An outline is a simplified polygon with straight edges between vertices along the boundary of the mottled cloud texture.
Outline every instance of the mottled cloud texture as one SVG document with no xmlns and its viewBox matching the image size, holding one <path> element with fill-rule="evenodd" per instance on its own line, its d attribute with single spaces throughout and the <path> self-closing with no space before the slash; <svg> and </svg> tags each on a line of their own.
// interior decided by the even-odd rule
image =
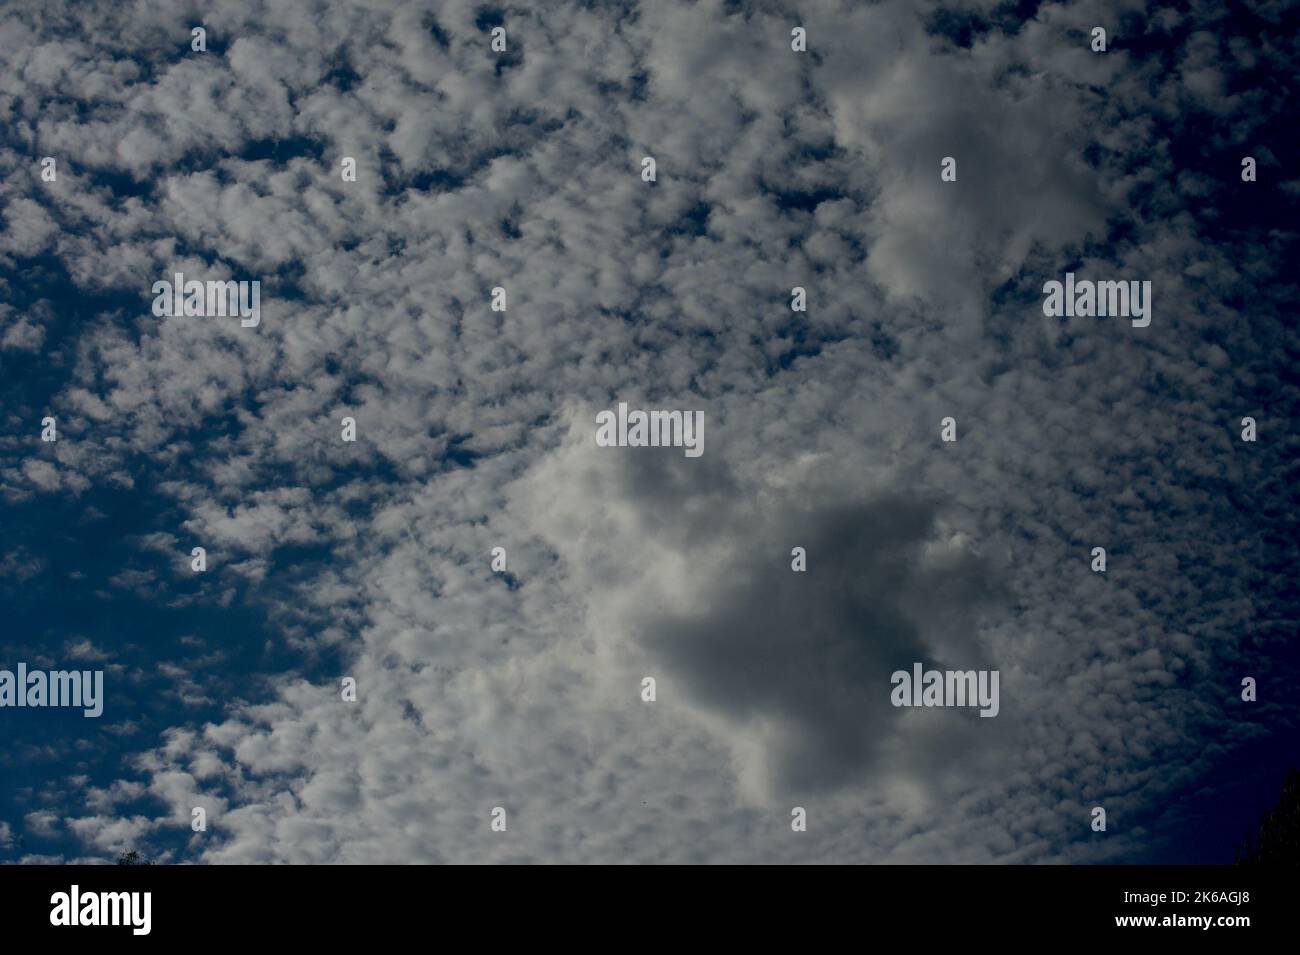
<svg viewBox="0 0 1300 955">
<path fill-rule="evenodd" d="M 1295 751 L 1296 333 L 1295 10 L 1268 1 L 1229 16 L 1220 5 L 912 3 L 269 4 L 216 1 L 8 5 L 0 24 L 0 597 L 13 608 L 0 662 L 104 668 L 108 699 L 101 721 L 0 713 L 13 730 L 0 764 L 0 856 L 9 860 L 104 859 L 132 847 L 169 862 L 1080 862 L 1209 859 L 1247 818 L 1221 814 L 1237 785 Z M 912 664 L 1001 671 L 1001 713 L 891 707 L 889 675 Z M 597 448 L 594 413 L 617 405 L 703 410 L 705 450 Z M 1065 275 L 1152 282 L 1152 322 L 1044 316 L 1041 286 Z M 153 315 L 150 287 L 173 275 L 261 282 L 261 322 Z M 39 441 L 43 416 L 58 417 L 58 443 Z M 489 831 L 491 807 L 508 809 L 509 832 Z M 1240 701 L 1241 677 L 1259 680 L 1259 702 Z M 790 832 L 793 805 L 808 808 L 808 832 Z M 190 572 L 191 547 L 207 548 L 209 571 Z M 807 28 L 808 53 L 790 51 L 791 27 Z M 191 807 L 207 808 L 208 832 L 190 831 Z M 1239 440 L 1244 415 L 1258 419 L 1259 441 Z M 1092 547 L 1107 548 L 1107 573 L 1089 570 Z M 807 289 L 808 312 L 791 312 L 791 287 Z M 339 440 L 342 416 L 356 418 L 357 443 Z M 1258 182 L 1241 181 L 1241 157 L 1258 160 Z M 1096 25 L 1108 29 L 1108 52 L 1088 49 Z M 939 180 L 943 156 L 957 158 L 957 182 Z M 489 49 L 496 25 L 507 28 L 508 54 Z M 57 157 L 57 182 L 40 180 L 43 156 Z M 357 679 L 358 702 L 340 700 L 342 677 Z M 657 702 L 640 701 L 642 677 L 656 677 Z M 195 25 L 207 29 L 208 52 L 189 50 Z M 488 566 L 496 546 L 508 550 L 507 575 Z M 808 572 L 790 571 L 794 546 L 807 549 Z M 1108 832 L 1090 830 L 1095 805 L 1107 808 Z M 657 182 L 641 181 L 641 157 L 656 158 Z M 495 286 L 508 290 L 508 311 L 488 307 Z"/>
</svg>

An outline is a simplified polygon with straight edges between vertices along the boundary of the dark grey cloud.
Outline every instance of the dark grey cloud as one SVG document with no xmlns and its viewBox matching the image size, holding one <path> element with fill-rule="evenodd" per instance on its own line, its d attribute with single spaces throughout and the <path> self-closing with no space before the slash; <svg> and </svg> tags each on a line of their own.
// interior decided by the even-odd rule
<svg viewBox="0 0 1300 955">
<path fill-rule="evenodd" d="M 989 655 L 975 636 L 976 615 L 986 610 L 1001 588 L 994 570 L 967 552 L 928 561 L 922 552 L 936 541 L 936 502 L 898 492 L 863 501 L 829 501 L 813 506 L 796 494 L 757 513 L 743 506 L 747 498 L 733 485 L 720 495 L 711 488 L 697 493 L 698 481 L 680 478 L 691 466 L 666 453 L 638 456 L 629 483 L 635 506 L 652 515 L 667 513 L 690 526 L 682 537 L 722 535 L 733 556 L 715 562 L 702 555 L 692 561 L 710 581 L 705 595 L 683 608 L 668 606 L 641 625 L 637 638 L 673 678 L 671 689 L 739 724 L 774 724 L 773 783 L 782 791 L 812 792 L 861 779 L 866 772 L 882 770 L 879 760 L 903 715 L 889 703 L 890 675 L 900 669 L 911 673 L 913 663 L 964 670 L 989 668 Z M 794 546 L 803 547 L 811 565 L 806 573 L 792 571 Z M 961 713 L 953 713 L 950 741 L 962 736 Z M 636 494 L 648 484 L 662 493 Z"/>
</svg>

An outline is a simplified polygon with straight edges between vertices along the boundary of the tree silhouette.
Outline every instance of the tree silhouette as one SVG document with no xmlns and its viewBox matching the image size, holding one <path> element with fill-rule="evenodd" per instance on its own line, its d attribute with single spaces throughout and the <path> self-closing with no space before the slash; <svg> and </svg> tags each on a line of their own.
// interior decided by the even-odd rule
<svg viewBox="0 0 1300 955">
<path fill-rule="evenodd" d="M 121 865 L 153 865 L 152 861 L 140 855 L 139 852 L 133 849 L 119 856 L 116 864 Z"/>
<path fill-rule="evenodd" d="M 1236 864 L 1300 864 L 1300 771 L 1293 767 L 1287 775 L 1279 803 L 1265 814 L 1260 823 L 1254 841 L 1247 835 L 1237 849 Z"/>
</svg>

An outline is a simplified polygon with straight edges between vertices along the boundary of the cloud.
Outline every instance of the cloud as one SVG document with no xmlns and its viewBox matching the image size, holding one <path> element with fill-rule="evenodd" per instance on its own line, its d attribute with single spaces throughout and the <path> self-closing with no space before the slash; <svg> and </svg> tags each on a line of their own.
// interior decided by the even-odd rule
<svg viewBox="0 0 1300 955">
<path fill-rule="evenodd" d="M 889 753 L 889 773 L 908 772 L 897 764 L 898 735 L 907 735 L 902 716 L 889 703 L 890 674 L 918 662 L 961 669 L 987 668 L 990 656 L 976 635 L 975 620 L 1003 590 L 993 570 L 940 527 L 938 500 L 894 488 L 850 495 L 845 485 L 804 474 L 783 488 L 744 484 L 717 457 L 687 460 L 674 451 L 596 449 L 589 424 L 576 419 L 564 455 L 525 480 L 514 503 L 520 517 L 535 515 L 538 532 L 561 554 L 593 622 L 593 639 L 631 641 L 645 658 L 647 671 L 657 673 L 664 697 L 699 707 L 729 725 L 722 736 L 761 761 L 743 770 L 770 799 L 772 790 L 814 792 L 864 781 Z M 949 714 L 946 738 L 912 739 L 910 761 L 919 766 L 927 760 L 926 748 L 938 744 L 956 760 L 972 741 L 960 716 Z M 792 572 L 791 551 L 802 546 L 811 568 L 805 573 Z"/>
<path fill-rule="evenodd" d="M 1044 3 L 1026 20 L 995 4 L 664 5 L 504 11 L 513 55 L 493 57 L 476 6 L 220 5 L 207 15 L 210 52 L 190 54 L 187 28 L 167 5 L 144 2 L 127 24 L 112 4 L 57 5 L 50 21 L 8 10 L 0 24 L 16 59 L 4 76 L 0 280 L 14 296 L 0 343 L 18 371 L 0 442 L 0 499 L 36 531 L 0 562 L 6 581 L 88 545 L 84 527 L 35 521 L 74 496 L 126 538 L 130 554 L 77 566 L 88 590 L 187 614 L 155 625 L 194 637 L 113 692 L 148 695 L 151 709 L 110 725 L 120 766 L 59 764 L 94 781 L 91 814 L 30 812 L 34 835 L 66 829 L 100 853 L 145 839 L 212 862 L 613 861 L 1085 861 L 1146 858 L 1175 838 L 1161 809 L 1169 796 L 1201 782 L 1254 730 L 1230 691 L 1287 605 L 1268 581 L 1295 556 L 1277 526 L 1284 430 L 1288 229 L 1268 225 L 1234 176 L 1248 146 L 1266 165 L 1281 109 L 1243 71 L 1288 68 L 1294 48 L 1235 35 L 1212 9 L 1134 17 L 1125 2 L 1090 11 Z M 705 411 L 705 457 L 593 446 L 591 415 L 617 401 Z M 914 663 L 1001 670 L 1002 713 L 896 710 L 887 704 L 890 672 Z M 1153 281 L 1153 325 L 1042 316 L 1041 283 L 1066 272 Z M 150 283 L 172 274 L 262 280 L 263 324 L 150 315 Z M 124 650 L 97 634 L 53 639 L 79 656 Z M 1247 412 L 1280 438 L 1246 449 L 1233 430 Z M 1105 58 L 1086 49 L 1093 18 L 1121 25 Z M 1088 809 L 1103 802 L 1116 825 L 1105 841 L 1089 839 Z M 787 812 L 796 797 L 811 810 L 808 837 L 791 842 Z M 213 830 L 200 839 L 188 829 L 190 805 L 212 806 Z M 59 155 L 59 182 L 41 183 L 32 155 Z M 32 424 L 56 411 L 61 440 L 41 445 Z M 508 840 L 486 828 L 492 806 L 509 808 Z M 810 54 L 788 50 L 793 22 L 808 25 Z M 492 547 L 508 549 L 509 577 L 490 571 Z M 190 547 L 208 548 L 209 571 L 189 571 Z M 1097 544 L 1111 557 L 1105 577 L 1087 566 Z M 638 699 L 644 675 L 659 678 L 656 704 Z M 356 417 L 358 442 L 339 441 L 341 416 Z M 807 548 L 808 573 L 790 571 L 791 547 Z M 941 157 L 957 158 L 958 182 L 939 180 Z M 659 163 L 653 187 L 638 178 L 644 155 Z M 938 440 L 943 417 L 957 418 L 958 442 Z M 789 310 L 794 285 L 807 289 L 809 312 Z M 342 156 L 357 158 L 358 182 L 338 176 Z M 342 676 L 357 679 L 357 703 L 341 700 Z M 507 311 L 489 309 L 494 286 L 508 289 Z"/>
</svg>

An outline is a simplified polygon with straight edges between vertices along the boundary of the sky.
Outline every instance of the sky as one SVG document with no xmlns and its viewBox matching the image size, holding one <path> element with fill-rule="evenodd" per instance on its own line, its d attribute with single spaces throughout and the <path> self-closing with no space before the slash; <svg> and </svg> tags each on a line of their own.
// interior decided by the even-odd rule
<svg viewBox="0 0 1300 955">
<path fill-rule="evenodd" d="M 165 863 L 1228 863 L 1299 761 L 1297 550 L 1297 105 L 1300 11 L 1288 3 L 687 2 L 531 3 L 0 2 L 0 668 L 103 670 L 105 711 L 0 707 L 0 862 L 110 862 L 128 849 Z M 999 672 L 1000 711 L 892 706 L 891 674 L 913 666 Z M 597 444 L 596 414 L 619 406 L 702 413 L 703 453 Z M 1151 320 L 1044 314 L 1044 283 L 1077 279 L 1151 282 Z M 154 314 L 154 282 L 186 278 L 260 282 L 260 318 Z"/>
</svg>

